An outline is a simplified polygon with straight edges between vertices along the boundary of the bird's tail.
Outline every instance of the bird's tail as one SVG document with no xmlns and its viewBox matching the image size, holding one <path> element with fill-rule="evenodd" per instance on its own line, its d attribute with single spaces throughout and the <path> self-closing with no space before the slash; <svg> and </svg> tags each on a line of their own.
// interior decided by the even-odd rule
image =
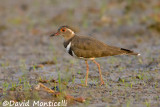
<svg viewBox="0 0 160 107">
<path fill-rule="evenodd" d="M 124 54 L 131 55 L 135 55 L 140 56 L 140 54 L 133 51 L 127 49 L 121 48 L 121 52 L 122 50 Z"/>
</svg>

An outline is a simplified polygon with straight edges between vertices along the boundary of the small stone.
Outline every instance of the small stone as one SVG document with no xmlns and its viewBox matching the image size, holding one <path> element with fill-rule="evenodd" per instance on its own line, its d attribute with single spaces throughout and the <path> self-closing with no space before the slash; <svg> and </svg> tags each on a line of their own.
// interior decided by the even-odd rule
<svg viewBox="0 0 160 107">
<path fill-rule="evenodd" d="M 58 86 L 55 86 L 51 88 L 52 90 L 56 91 L 60 91 Z"/>
<path fill-rule="evenodd" d="M 110 75 L 111 80 L 115 82 L 118 82 L 120 79 L 119 75 L 115 73 L 114 73 Z"/>
</svg>

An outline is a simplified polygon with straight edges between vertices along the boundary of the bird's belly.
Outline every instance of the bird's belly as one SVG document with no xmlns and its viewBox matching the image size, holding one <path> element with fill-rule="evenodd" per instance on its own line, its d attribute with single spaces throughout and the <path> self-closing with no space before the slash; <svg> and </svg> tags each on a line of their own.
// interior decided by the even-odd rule
<svg viewBox="0 0 160 107">
<path fill-rule="evenodd" d="M 75 52 L 71 50 L 70 52 L 68 51 L 69 54 L 75 58 L 79 59 L 88 60 L 92 60 L 96 58 L 91 58 L 79 57 L 74 53 Z"/>
<path fill-rule="evenodd" d="M 76 58 L 81 59 L 87 60 L 90 59 L 91 60 L 96 58 L 90 57 L 92 58 L 87 58 L 80 56 L 82 57 L 78 57 L 71 48 L 71 42 L 67 45 L 66 50 L 71 56 L 72 56 Z"/>
</svg>

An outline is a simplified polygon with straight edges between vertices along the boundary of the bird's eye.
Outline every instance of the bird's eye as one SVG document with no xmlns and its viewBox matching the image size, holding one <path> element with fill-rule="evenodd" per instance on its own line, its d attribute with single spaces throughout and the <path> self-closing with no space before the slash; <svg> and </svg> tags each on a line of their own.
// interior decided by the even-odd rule
<svg viewBox="0 0 160 107">
<path fill-rule="evenodd" d="M 62 27 L 61 31 L 64 32 L 67 30 L 63 28 Z"/>
</svg>

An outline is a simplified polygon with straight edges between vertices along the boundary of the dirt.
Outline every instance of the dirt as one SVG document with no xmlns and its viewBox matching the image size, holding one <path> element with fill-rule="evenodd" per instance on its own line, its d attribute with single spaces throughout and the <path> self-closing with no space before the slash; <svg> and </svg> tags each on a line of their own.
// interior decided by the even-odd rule
<svg viewBox="0 0 160 107">
<path fill-rule="evenodd" d="M 159 0 L 143 0 L 139 1 L 129 0 L 124 1 L 120 0 L 109 1 L 105 0 L 100 1 L 96 0 L 89 1 L 85 0 L 78 0 L 74 1 L 70 0 L 65 1 L 55 0 L 37 0 L 33 1 L 29 0 L 18 0 L 14 1 L 6 0 L 2 0 L 0 4 L 0 83 L 0 104 L 2 104 L 4 100 L 12 100 L 16 101 L 31 100 L 49 101 L 53 99 L 59 101 L 66 98 L 65 95 L 70 95 L 76 98 L 82 98 L 86 100 L 84 102 L 78 101 L 68 101 L 68 106 L 87 106 L 91 107 L 96 106 L 101 107 L 105 106 L 110 107 L 117 107 L 121 106 L 128 107 L 160 107 L 160 32 L 159 28 L 160 18 L 160 4 Z M 87 35 L 110 45 L 121 47 L 133 50 L 141 54 L 141 56 L 114 56 L 96 59 L 96 60 L 101 66 L 103 78 L 105 82 L 105 85 L 99 87 L 99 75 L 97 66 L 93 63 L 89 61 L 89 69 L 90 67 L 88 82 L 89 86 L 85 87 L 78 84 L 84 84 L 86 72 L 86 66 L 84 61 L 72 57 L 67 53 L 62 45 L 63 41 L 62 37 L 58 37 L 50 38 L 49 35 L 55 32 L 62 25 L 69 25 L 75 28 L 77 32 L 77 35 Z M 53 89 L 56 83 L 57 91 L 62 93 L 61 97 L 56 97 L 51 94 L 44 91 L 39 91 L 31 90 L 40 83 L 42 83 L 46 86 Z"/>
</svg>

